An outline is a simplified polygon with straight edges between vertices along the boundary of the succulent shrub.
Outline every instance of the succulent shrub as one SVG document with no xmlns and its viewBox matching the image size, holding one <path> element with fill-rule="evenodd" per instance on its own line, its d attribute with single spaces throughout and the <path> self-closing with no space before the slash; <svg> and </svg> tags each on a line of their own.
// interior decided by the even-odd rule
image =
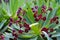
<svg viewBox="0 0 60 40">
<path fill-rule="evenodd" d="M 59 7 L 60 8 L 59 2 L 55 0 L 8 0 L 10 1 L 6 0 L 1 0 L 0 7 L 1 11 L 0 9 L 0 39 L 3 40 L 55 40 L 54 38 L 56 38 L 56 40 L 60 40 L 59 39 L 60 37 L 59 33 L 60 35 L 60 13 L 59 15 L 60 11 Z"/>
</svg>

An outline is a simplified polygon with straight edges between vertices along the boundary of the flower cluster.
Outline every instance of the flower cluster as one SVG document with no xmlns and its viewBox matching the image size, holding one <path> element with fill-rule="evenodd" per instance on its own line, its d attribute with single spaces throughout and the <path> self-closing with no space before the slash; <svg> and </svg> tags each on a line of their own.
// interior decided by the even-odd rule
<svg viewBox="0 0 60 40">
<path fill-rule="evenodd" d="M 50 23 L 54 23 L 58 24 L 59 23 L 58 18 L 56 15 L 55 17 L 53 17 L 50 21 Z"/>
<path fill-rule="evenodd" d="M 35 6 L 34 8 L 32 8 L 33 13 L 35 14 L 33 16 L 34 16 L 35 20 L 37 23 L 38 21 L 43 20 L 43 21 L 46 21 L 46 16 L 44 16 L 45 14 L 47 14 L 47 11 L 52 11 L 53 9 L 50 6 L 47 10 L 47 7 L 44 5 L 41 7 L 42 9 L 41 9 L 41 13 L 40 14 L 38 14 L 38 6 Z M 52 34 L 49 34 L 50 32 L 53 32 L 54 30 L 53 28 L 45 28 L 44 26 L 43 28 L 41 29 L 41 32 L 44 31 L 49 35 L 50 38 L 52 36 Z M 58 17 L 57 16 L 55 16 L 53 18 L 50 18 L 49 22 L 50 21 L 50 23 L 55 23 L 58 24 L 60 22 L 58 21 Z M 42 37 L 46 36 L 43 33 L 41 34 Z M 44 14 L 44 15 L 43 14 Z"/>
<path fill-rule="evenodd" d="M 14 18 L 10 17 L 10 21 L 9 26 L 13 25 L 11 24 L 15 24 L 19 25 L 20 29 L 21 30 L 16 31 L 18 30 L 13 29 L 12 32 L 13 37 L 14 35 L 14 40 L 17 40 L 19 34 L 21 34 L 29 32 L 30 28 L 31 29 L 28 23 L 27 23 L 25 18 L 22 17 L 24 16 L 26 12 L 21 8 L 20 7 L 17 11 L 17 20 L 14 20 Z M 24 28 L 24 30 L 21 29 Z"/>
<path fill-rule="evenodd" d="M 47 10 L 45 5 L 44 4 L 41 8 L 42 8 L 41 11 L 41 12 L 38 16 L 38 6 L 36 6 L 33 8 L 32 9 L 32 10 L 34 14 L 35 21 L 43 20 L 44 22 L 46 20 L 46 16 L 43 16 L 43 13 L 47 13 L 48 9 L 50 11 L 52 11 L 52 8 L 50 6 Z"/>
<path fill-rule="evenodd" d="M 42 15 L 48 12 L 46 11 L 52 11 L 53 10 L 50 6 L 47 10 L 46 7 L 47 6 L 43 5 L 41 11 L 40 15 L 39 13 L 38 15 L 38 6 L 36 6 L 33 8 L 32 9 L 32 10 L 34 14 L 33 16 L 34 16 L 36 22 L 39 22 L 37 21 L 41 20 L 45 21 L 46 20 L 46 16 L 44 16 Z M 50 21 L 50 23 L 54 23 L 54 21 L 57 25 L 59 23 L 58 18 L 56 15 L 55 17 L 53 17 Z"/>
<path fill-rule="evenodd" d="M 54 29 L 52 28 L 45 28 L 45 27 L 41 29 L 41 31 L 45 31 L 48 35 L 50 37 L 53 35 L 48 33 L 53 32 L 54 32 Z M 42 32 L 41 36 L 44 38 L 45 36 Z"/>
<path fill-rule="evenodd" d="M 26 11 L 21 8 L 20 7 L 17 11 L 17 20 L 14 20 L 14 18 L 10 17 L 9 27 L 10 26 L 15 23 L 15 24 L 19 25 L 20 29 L 18 31 L 14 29 L 12 31 L 12 35 L 14 36 L 14 40 L 18 40 L 17 39 L 19 36 L 19 34 L 28 33 L 30 30 L 31 29 L 29 25 L 31 25 L 27 23 L 25 18 L 23 16 L 25 15 Z M 52 8 L 50 7 L 49 6 L 48 10 L 44 4 L 41 8 L 42 8 L 41 11 L 40 15 L 39 13 L 38 15 L 38 8 L 40 7 L 36 6 L 32 8 L 33 15 L 35 19 L 36 22 L 41 21 L 39 20 L 46 21 L 46 17 L 45 14 L 47 14 L 47 11 L 52 11 Z M 45 28 L 45 27 L 41 29 L 41 32 L 44 31 L 49 35 L 50 38 L 52 35 L 48 33 L 55 31 L 54 30 L 53 28 Z M 49 23 L 54 23 L 58 24 L 59 23 L 58 18 L 59 17 L 55 16 L 49 20 L 51 22 Z M 41 36 L 43 37 L 44 35 L 42 32 Z M 24 28 L 24 30 L 21 29 Z"/>
</svg>

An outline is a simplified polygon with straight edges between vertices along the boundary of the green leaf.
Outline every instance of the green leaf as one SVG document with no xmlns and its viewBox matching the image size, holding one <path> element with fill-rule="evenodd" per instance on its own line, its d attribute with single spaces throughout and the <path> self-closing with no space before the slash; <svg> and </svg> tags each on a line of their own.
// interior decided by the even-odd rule
<svg viewBox="0 0 60 40">
<path fill-rule="evenodd" d="M 39 7 L 38 10 L 38 14 L 42 13 L 41 12 L 41 7 Z"/>
<path fill-rule="evenodd" d="M 20 35 L 19 34 L 19 38 L 21 38 L 24 39 L 22 38 L 29 39 L 36 37 L 36 35 L 34 34 L 25 33 Z"/>
<path fill-rule="evenodd" d="M 37 40 L 37 37 L 33 37 L 35 38 L 33 38 L 29 40 Z"/>
<path fill-rule="evenodd" d="M 51 12 L 49 17 L 52 18 L 56 15 L 58 8 L 57 6 L 56 8 L 54 8 L 52 12 Z"/>
<path fill-rule="evenodd" d="M 4 25 L 4 23 L 8 20 L 2 20 L 2 22 L 0 24 L 0 30 Z"/>
<path fill-rule="evenodd" d="M 16 14 L 17 9 L 18 11 L 18 8 L 22 6 L 24 2 L 24 0 L 20 1 L 22 0 L 10 0 L 10 10 L 12 14 L 13 18 Z"/>
<path fill-rule="evenodd" d="M 27 23 L 31 24 L 31 22 L 28 17 L 29 16 L 24 15 L 25 20 L 26 18 Z"/>
<path fill-rule="evenodd" d="M 55 25 L 57 24 L 53 23 L 49 25 L 49 28 L 55 28 L 57 26 Z"/>
<path fill-rule="evenodd" d="M 60 32 L 58 32 L 54 34 L 53 33 L 52 37 L 59 37 L 60 36 Z"/>
<path fill-rule="evenodd" d="M 31 22 L 32 23 L 36 22 L 35 21 L 34 18 L 33 13 L 29 4 L 28 3 L 26 4 L 28 8 L 26 15 L 29 19 Z"/>
<path fill-rule="evenodd" d="M 5 32 L 8 27 L 9 26 L 5 26 L 1 31 L 2 33 Z"/>
<path fill-rule="evenodd" d="M 8 10 L 2 9 L 2 11 L 1 11 L 4 19 L 5 17 L 6 19 L 10 17 L 11 13 L 10 15 L 7 11 Z"/>
<path fill-rule="evenodd" d="M 26 14 L 29 19 L 31 22 L 32 23 L 34 23 L 35 20 L 34 19 L 33 14 L 31 10 L 28 10 Z"/>
<path fill-rule="evenodd" d="M 16 10 L 17 12 L 18 1 L 19 0 L 10 0 L 10 10 L 13 16 L 14 14 L 15 16 Z"/>
<path fill-rule="evenodd" d="M 56 25 L 54 29 L 59 29 L 60 25 L 59 23 L 58 25 Z"/>
<path fill-rule="evenodd" d="M 40 30 L 39 23 L 35 23 L 30 25 L 32 32 L 33 30 L 35 34 L 38 35 L 40 34 Z"/>
<path fill-rule="evenodd" d="M 9 33 L 5 32 L 4 36 L 5 34 L 5 37 L 9 38 L 13 38 L 13 37 L 12 33 Z"/>
<path fill-rule="evenodd" d="M 44 0 L 40 1 L 42 0 L 38 0 L 37 4 L 39 5 L 37 6 L 41 6 L 46 2 Z"/>
<path fill-rule="evenodd" d="M 8 36 L 7 38 L 6 36 L 4 40 L 9 40 Z"/>
<path fill-rule="evenodd" d="M 42 40 L 44 39 L 40 36 L 38 36 L 37 40 Z"/>
<path fill-rule="evenodd" d="M 60 40 L 60 36 L 56 38 L 58 39 L 56 40 Z"/>
<path fill-rule="evenodd" d="M 12 33 L 9 33 L 5 32 L 4 36 L 5 36 L 4 40 L 10 40 L 10 38 L 14 38 L 12 35 Z"/>
<path fill-rule="evenodd" d="M 2 6 L 1 4 L 2 8 L 6 9 L 6 5 L 7 6 L 5 2 L 3 1 L 5 0 L 2 0 Z"/>
<path fill-rule="evenodd" d="M 18 25 L 14 24 L 11 26 L 11 27 L 15 29 L 20 30 L 20 27 Z"/>
<path fill-rule="evenodd" d="M 54 0 L 59 4 L 60 4 L 60 0 Z"/>
<path fill-rule="evenodd" d="M 57 11 L 56 15 L 60 17 L 60 6 Z"/>
<path fill-rule="evenodd" d="M 48 11 L 46 15 L 46 20 L 43 24 L 42 27 L 49 27 L 49 22 L 50 24 L 49 20 L 50 22 L 49 15 L 50 17 L 50 12 Z"/>
</svg>

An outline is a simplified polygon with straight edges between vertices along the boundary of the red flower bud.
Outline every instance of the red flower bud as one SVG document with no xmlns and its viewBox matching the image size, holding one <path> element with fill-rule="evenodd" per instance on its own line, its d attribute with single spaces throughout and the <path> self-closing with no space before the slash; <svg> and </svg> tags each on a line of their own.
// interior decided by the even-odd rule
<svg viewBox="0 0 60 40">
<path fill-rule="evenodd" d="M 24 25 L 20 24 L 20 28 L 24 27 L 22 26 Z"/>
<path fill-rule="evenodd" d="M 17 34 L 13 35 L 17 38 L 18 38 L 18 35 Z"/>
<path fill-rule="evenodd" d="M 50 23 L 53 23 L 54 22 L 52 18 L 50 21 Z"/>
<path fill-rule="evenodd" d="M 41 7 L 44 9 L 46 9 L 46 6 L 44 5 Z"/>
<path fill-rule="evenodd" d="M 21 21 L 22 20 L 22 16 L 18 16 L 18 17 L 20 20 Z"/>
<path fill-rule="evenodd" d="M 56 23 L 57 24 L 60 22 L 57 20 Z"/>
<path fill-rule="evenodd" d="M 13 40 L 17 40 L 17 38 L 15 36 Z"/>
<path fill-rule="evenodd" d="M 9 25 L 10 26 L 13 24 L 10 22 Z"/>
<path fill-rule="evenodd" d="M 26 23 L 26 19 L 21 20 L 25 23 Z"/>
<path fill-rule="evenodd" d="M 46 17 L 43 17 L 42 20 L 45 21 L 46 19 Z"/>
<path fill-rule="evenodd" d="M 52 11 L 52 10 L 51 6 L 48 10 Z"/>
<path fill-rule="evenodd" d="M 13 30 L 12 30 L 13 33 L 17 31 Z"/>
<path fill-rule="evenodd" d="M 36 17 L 35 20 L 37 22 L 40 20 L 39 17 Z"/>
<path fill-rule="evenodd" d="M 41 31 L 46 31 L 44 32 L 48 33 L 48 29 L 44 27 L 44 29 L 43 27 Z"/>
<path fill-rule="evenodd" d="M 50 28 L 50 32 L 53 32 L 55 30 L 52 28 Z"/>
<path fill-rule="evenodd" d="M 38 13 L 36 11 L 34 14 L 35 19 L 38 15 Z"/>
<path fill-rule="evenodd" d="M 17 31 L 21 34 L 23 33 L 23 30 L 21 30 Z"/>
<path fill-rule="evenodd" d="M 19 8 L 17 12 L 17 16 L 19 16 L 20 12 L 21 12 L 22 8 Z"/>
<path fill-rule="evenodd" d="M 51 23 L 55 22 L 58 23 L 57 19 L 59 18 L 56 16 L 54 17 L 50 20 L 50 24 Z"/>
<path fill-rule="evenodd" d="M 21 20 L 16 20 L 15 23 L 19 23 L 20 21 Z"/>
<path fill-rule="evenodd" d="M 10 22 L 13 22 L 14 21 L 12 17 L 10 17 Z"/>
<path fill-rule="evenodd" d="M 38 6 L 35 6 L 35 9 L 38 9 Z"/>
<path fill-rule="evenodd" d="M 34 10 L 34 8 L 30 8 L 33 10 Z"/>
<path fill-rule="evenodd" d="M 44 10 L 42 7 L 42 11 L 41 9 L 42 13 L 46 13 L 47 12 L 45 8 Z"/>
<path fill-rule="evenodd" d="M 28 28 L 29 26 L 29 24 L 25 23 L 24 22 L 24 27 Z"/>
<path fill-rule="evenodd" d="M 26 34 L 29 30 L 27 29 L 25 29 Z"/>
<path fill-rule="evenodd" d="M 37 17 L 40 19 L 42 19 L 42 14 L 41 14 Z"/>
</svg>

